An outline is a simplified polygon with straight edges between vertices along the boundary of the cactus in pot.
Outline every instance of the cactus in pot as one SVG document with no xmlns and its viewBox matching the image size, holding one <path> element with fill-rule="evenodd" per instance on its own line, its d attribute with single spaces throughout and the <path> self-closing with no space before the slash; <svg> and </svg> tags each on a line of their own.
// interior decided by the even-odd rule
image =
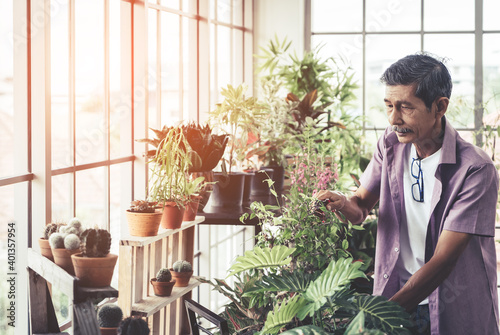
<svg viewBox="0 0 500 335">
<path fill-rule="evenodd" d="M 185 287 L 189 285 L 189 281 L 193 273 L 192 266 L 188 261 L 183 260 L 179 260 L 174 263 L 171 270 L 172 270 L 172 275 L 176 282 L 175 286 L 180 287 Z"/>
<path fill-rule="evenodd" d="M 80 279 L 79 284 L 84 287 L 104 287 L 110 285 L 116 263 L 118 256 L 109 253 L 111 244 L 111 234 L 106 230 L 93 228 L 86 230 L 82 233 L 80 247 L 82 252 L 71 256 L 76 275 Z"/>
<path fill-rule="evenodd" d="M 70 255 L 80 252 L 80 239 L 79 237 L 82 231 L 82 224 L 77 218 L 73 218 L 66 224 L 56 224 L 57 228 L 56 233 L 53 226 L 47 228 L 46 230 L 49 235 L 50 232 L 49 242 L 54 259 L 54 262 L 69 273 L 69 274 L 74 275 L 74 270 Z"/>
<path fill-rule="evenodd" d="M 118 334 L 123 335 L 149 335 L 150 331 L 147 322 L 141 318 L 135 317 L 128 317 L 122 321 L 118 329 Z"/>
<path fill-rule="evenodd" d="M 98 320 L 100 328 L 112 328 L 117 329 L 123 317 L 123 313 L 120 307 L 115 304 L 109 303 L 104 305 L 99 309 L 98 314 Z M 116 330 L 115 333 L 116 335 Z"/>
<path fill-rule="evenodd" d="M 154 294 L 158 296 L 170 296 L 174 285 L 175 285 L 176 281 L 172 280 L 172 276 L 171 271 L 167 268 L 161 268 L 157 273 L 155 278 L 152 278 L 150 282 L 153 286 Z"/>
</svg>

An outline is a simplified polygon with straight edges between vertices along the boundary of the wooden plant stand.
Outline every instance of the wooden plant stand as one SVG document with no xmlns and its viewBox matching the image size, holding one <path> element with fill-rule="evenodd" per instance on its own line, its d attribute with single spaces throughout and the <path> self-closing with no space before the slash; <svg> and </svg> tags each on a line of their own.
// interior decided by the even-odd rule
<svg viewBox="0 0 500 335">
<path fill-rule="evenodd" d="M 123 311 L 124 315 L 135 315 L 147 318 L 151 333 L 155 335 L 167 335 L 190 334 L 189 321 L 184 306 L 184 299 L 191 299 L 191 291 L 201 283 L 192 276 L 188 287 L 174 287 L 171 296 L 165 297 L 154 296 L 153 288 L 150 283 L 150 279 L 155 277 L 158 270 L 163 267 L 170 268 L 175 261 L 183 259 L 193 264 L 194 252 L 194 236 L 195 226 L 204 221 L 204 217 L 198 215 L 194 221 L 184 222 L 179 229 L 160 229 L 157 236 L 147 237 L 134 237 L 124 233 L 120 241 L 119 260 L 119 286 L 120 296 L 117 302 Z"/>
<path fill-rule="evenodd" d="M 61 333 L 55 313 L 50 293 L 48 287 L 48 283 L 55 287 L 67 296 L 73 307 L 70 311 L 70 318 L 72 321 L 73 335 L 95 335 L 100 333 L 95 310 L 91 300 L 94 299 L 103 299 L 109 297 L 118 297 L 118 291 L 109 286 L 102 288 L 87 288 L 78 286 L 78 279 L 72 276 L 54 263 L 36 251 L 30 248 L 28 252 L 29 300 L 29 311 L 31 319 L 31 334 L 69 334 L 67 333 Z"/>
</svg>

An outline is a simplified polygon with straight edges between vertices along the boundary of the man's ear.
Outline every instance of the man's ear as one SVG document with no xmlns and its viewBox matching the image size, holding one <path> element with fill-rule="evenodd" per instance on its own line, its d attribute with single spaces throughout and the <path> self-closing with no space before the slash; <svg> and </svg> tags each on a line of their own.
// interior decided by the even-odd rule
<svg viewBox="0 0 500 335">
<path fill-rule="evenodd" d="M 443 117 L 447 110 L 449 103 L 449 99 L 445 97 L 439 97 L 435 99 L 436 106 L 436 110 L 435 112 L 437 117 Z"/>
</svg>

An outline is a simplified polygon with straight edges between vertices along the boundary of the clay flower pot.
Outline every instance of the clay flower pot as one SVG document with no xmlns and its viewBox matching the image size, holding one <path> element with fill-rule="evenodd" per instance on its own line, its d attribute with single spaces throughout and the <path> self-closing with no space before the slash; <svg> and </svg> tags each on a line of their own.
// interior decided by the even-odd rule
<svg viewBox="0 0 500 335">
<path fill-rule="evenodd" d="M 163 215 L 161 221 L 161 227 L 167 229 L 179 229 L 182 225 L 185 208 L 179 206 L 174 202 L 166 202 L 163 211 Z"/>
<path fill-rule="evenodd" d="M 78 254 L 73 254 L 71 257 L 75 271 L 75 275 L 79 280 L 79 285 L 83 287 L 91 287 L 96 288 L 110 286 L 111 281 L 118 256 L 113 254 L 109 254 L 104 257 L 85 257 L 80 253 Z"/>
<path fill-rule="evenodd" d="M 53 262 L 54 262 L 54 259 L 50 245 L 48 240 L 43 238 L 39 238 L 38 242 L 40 247 L 41 255 L 47 258 Z"/>
<path fill-rule="evenodd" d="M 143 237 L 148 236 L 156 236 L 160 225 L 163 213 L 162 211 L 157 209 L 154 213 L 146 213 L 132 212 L 129 210 L 126 211 L 127 223 L 128 221 L 129 232 L 131 236 L 139 236 Z"/>
<path fill-rule="evenodd" d="M 196 218 L 201 197 L 201 196 L 197 195 L 193 195 L 190 197 L 190 201 L 186 203 L 185 211 L 183 217 L 183 221 L 194 221 Z"/>
<path fill-rule="evenodd" d="M 100 327 L 101 335 L 117 335 L 118 333 L 118 327 Z"/>
<path fill-rule="evenodd" d="M 193 271 L 185 272 L 176 272 L 171 268 L 169 269 L 172 275 L 172 277 L 176 282 L 175 287 L 187 287 L 189 284 L 190 279 L 193 275 Z"/>
<path fill-rule="evenodd" d="M 176 280 L 172 280 L 168 282 L 159 282 L 155 279 L 157 278 L 152 278 L 150 281 L 153 287 L 154 293 L 157 296 L 170 296 L 174 286 L 176 284 Z"/>
<path fill-rule="evenodd" d="M 58 248 L 56 249 L 51 249 L 54 259 L 54 263 L 61 267 L 71 275 L 74 277 L 75 273 L 71 257 L 74 254 L 82 252 L 79 248 L 74 250 L 68 250 L 64 248 Z"/>
</svg>

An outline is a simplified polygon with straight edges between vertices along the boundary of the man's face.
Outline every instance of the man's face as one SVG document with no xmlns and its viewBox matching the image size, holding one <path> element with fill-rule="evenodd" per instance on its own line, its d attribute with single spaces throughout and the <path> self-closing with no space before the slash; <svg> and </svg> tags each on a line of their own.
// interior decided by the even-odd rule
<svg viewBox="0 0 500 335">
<path fill-rule="evenodd" d="M 437 108 L 436 103 L 433 103 L 430 111 L 425 105 L 424 101 L 415 96 L 415 89 L 414 85 L 404 86 L 406 85 L 388 86 L 386 88 L 386 94 L 384 100 L 389 121 L 396 133 L 399 141 L 402 143 L 414 143 L 418 146 L 426 146 L 426 142 L 434 139 L 439 133 L 441 124 L 440 121 L 442 115 L 436 112 Z"/>
</svg>

